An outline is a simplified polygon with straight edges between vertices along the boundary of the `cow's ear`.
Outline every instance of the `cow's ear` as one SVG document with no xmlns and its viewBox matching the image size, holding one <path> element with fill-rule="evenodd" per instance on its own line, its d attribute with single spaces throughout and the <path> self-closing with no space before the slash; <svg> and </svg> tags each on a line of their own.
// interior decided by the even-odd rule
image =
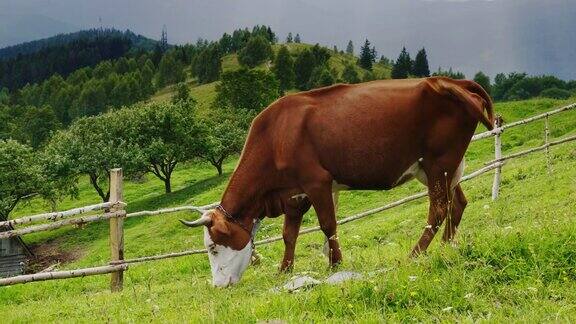
<svg viewBox="0 0 576 324">
<path fill-rule="evenodd" d="M 213 215 L 212 220 L 213 218 L 212 226 L 208 229 L 212 232 L 217 235 L 223 235 L 227 236 L 231 234 L 231 230 L 230 227 L 226 221 L 221 217 L 220 217 Z"/>
</svg>

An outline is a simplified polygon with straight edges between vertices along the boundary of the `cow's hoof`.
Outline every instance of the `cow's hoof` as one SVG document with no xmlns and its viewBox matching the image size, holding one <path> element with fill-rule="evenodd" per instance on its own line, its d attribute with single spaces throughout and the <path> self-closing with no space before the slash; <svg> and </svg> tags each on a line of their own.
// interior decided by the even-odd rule
<svg viewBox="0 0 576 324">
<path fill-rule="evenodd" d="M 261 261 L 261 256 L 254 250 L 251 257 L 251 265 L 254 266 L 259 265 Z"/>
<path fill-rule="evenodd" d="M 279 268 L 279 272 L 282 273 L 288 273 L 292 272 L 293 268 L 293 260 L 287 260 L 289 261 L 283 260 Z"/>
<path fill-rule="evenodd" d="M 424 255 L 426 254 L 426 250 L 423 250 L 423 251 L 417 248 L 414 248 L 411 253 L 410 252 L 409 258 L 414 259 L 422 255 Z"/>
</svg>

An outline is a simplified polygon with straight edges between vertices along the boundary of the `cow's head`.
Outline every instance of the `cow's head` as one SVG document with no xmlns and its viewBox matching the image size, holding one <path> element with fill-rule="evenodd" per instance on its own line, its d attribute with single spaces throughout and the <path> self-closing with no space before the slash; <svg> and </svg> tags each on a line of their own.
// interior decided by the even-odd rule
<svg viewBox="0 0 576 324">
<path fill-rule="evenodd" d="M 204 243 L 208 253 L 214 286 L 221 287 L 225 287 L 233 284 L 239 281 L 243 273 L 249 265 L 253 250 L 251 234 L 248 230 L 238 223 L 230 220 L 218 208 L 204 212 L 198 220 L 190 222 L 181 220 L 182 224 L 192 227 L 204 226 Z"/>
</svg>

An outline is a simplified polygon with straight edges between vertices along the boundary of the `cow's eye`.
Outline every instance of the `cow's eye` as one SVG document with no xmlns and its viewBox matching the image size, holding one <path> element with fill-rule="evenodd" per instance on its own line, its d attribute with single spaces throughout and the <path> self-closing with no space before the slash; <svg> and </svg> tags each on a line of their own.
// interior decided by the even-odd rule
<svg viewBox="0 0 576 324">
<path fill-rule="evenodd" d="M 210 253 L 213 255 L 217 255 L 218 253 L 216 247 L 216 245 L 214 244 L 210 244 L 208 248 Z"/>
</svg>

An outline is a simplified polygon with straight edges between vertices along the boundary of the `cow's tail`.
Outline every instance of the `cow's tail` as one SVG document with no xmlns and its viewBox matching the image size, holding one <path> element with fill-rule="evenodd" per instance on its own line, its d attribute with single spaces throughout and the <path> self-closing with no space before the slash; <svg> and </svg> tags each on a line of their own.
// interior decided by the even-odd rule
<svg viewBox="0 0 576 324">
<path fill-rule="evenodd" d="M 469 113 L 485 126 L 489 130 L 493 130 L 495 119 L 492 100 L 487 92 L 480 85 L 473 81 L 463 80 L 453 80 L 445 78 L 437 78 L 433 81 L 435 90 L 443 94 L 448 94 L 453 98 L 463 103 Z M 475 100 L 473 94 L 479 97 L 481 105 Z M 483 114 L 485 110 L 487 114 Z"/>
</svg>

